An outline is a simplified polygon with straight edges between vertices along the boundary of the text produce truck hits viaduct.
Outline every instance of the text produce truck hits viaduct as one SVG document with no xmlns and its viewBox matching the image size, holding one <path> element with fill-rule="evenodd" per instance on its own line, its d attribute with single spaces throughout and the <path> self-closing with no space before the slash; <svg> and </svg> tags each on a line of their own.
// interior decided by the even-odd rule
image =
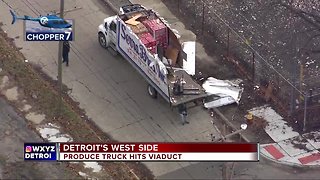
<svg viewBox="0 0 320 180">
<path fill-rule="evenodd" d="M 152 10 L 148 10 L 140 5 L 135 4 L 121 7 L 119 15 L 109 17 L 104 19 L 104 23 L 100 25 L 98 34 L 100 45 L 106 48 L 111 48 L 120 54 L 145 78 L 148 83 L 148 92 L 151 97 L 156 98 L 159 93 L 165 100 L 169 102 L 171 107 L 178 107 L 183 123 L 185 122 L 186 112 L 186 108 L 187 103 L 196 101 L 208 96 L 204 89 L 192 79 L 191 75 L 195 75 L 195 42 L 190 42 L 180 43 L 176 35 L 157 13 Z"/>
</svg>

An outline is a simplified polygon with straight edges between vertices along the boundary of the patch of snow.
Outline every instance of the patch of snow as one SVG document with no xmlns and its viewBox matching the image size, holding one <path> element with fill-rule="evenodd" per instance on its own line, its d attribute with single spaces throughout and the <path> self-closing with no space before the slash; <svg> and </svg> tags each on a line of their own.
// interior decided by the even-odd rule
<svg viewBox="0 0 320 180">
<path fill-rule="evenodd" d="M 259 107 L 255 108 L 254 108 L 248 111 L 250 112 L 255 116 L 265 119 L 266 121 L 270 123 L 273 122 L 285 122 L 281 116 L 270 107 L 267 105 Z"/>
<path fill-rule="evenodd" d="M 279 142 L 284 140 L 298 136 L 299 136 L 299 133 L 294 131 L 293 131 L 292 127 L 289 127 L 286 123 L 282 122 L 273 122 L 275 123 L 270 123 L 265 127 L 265 131 L 275 142 Z"/>
<path fill-rule="evenodd" d="M 266 133 L 276 142 L 278 142 L 291 138 L 298 136 L 300 136 L 298 132 L 293 131 L 293 128 L 288 126 L 286 121 L 284 121 L 282 117 L 270 107 L 266 105 L 260 107 L 254 108 L 248 111 L 254 115 L 267 121 L 269 123 L 268 124 L 265 128 Z"/>
<path fill-rule="evenodd" d="M 55 135 L 57 136 L 53 136 L 48 139 L 50 142 L 71 142 L 72 140 L 72 138 L 71 138 L 66 135 Z"/>
<path fill-rule="evenodd" d="M 100 165 L 96 162 L 82 162 L 84 163 L 84 167 L 87 168 L 93 169 L 91 170 L 94 172 L 100 172 L 102 170 L 102 166 Z"/>
<path fill-rule="evenodd" d="M 320 149 L 320 131 L 312 131 L 312 132 L 301 135 L 306 138 L 309 143 L 316 149 Z"/>
<path fill-rule="evenodd" d="M 305 142 L 301 143 L 303 142 L 296 143 L 298 142 L 292 139 L 288 139 L 280 142 L 278 142 L 278 143 L 281 148 L 285 151 L 292 157 L 302 154 L 308 153 L 309 152 L 315 149 L 309 144 L 311 143 Z M 298 144 L 302 146 L 306 145 L 305 146 L 305 148 L 299 148 L 294 145 L 294 144 Z"/>
<path fill-rule="evenodd" d="M 53 136 L 57 135 L 57 134 L 61 132 L 57 129 L 53 128 L 40 128 L 38 129 L 41 135 L 41 137 L 46 138 L 44 139 L 48 139 Z"/>
<path fill-rule="evenodd" d="M 89 176 L 85 173 L 80 171 L 81 172 L 78 172 L 79 175 L 86 178 L 87 177 Z"/>
<path fill-rule="evenodd" d="M 42 138 L 49 140 L 51 142 L 69 142 L 73 141 L 72 137 L 71 137 L 67 134 L 61 134 L 61 133 L 58 126 L 57 126 L 53 124 L 49 123 L 42 127 L 38 127 L 37 129 L 39 132 Z"/>
</svg>

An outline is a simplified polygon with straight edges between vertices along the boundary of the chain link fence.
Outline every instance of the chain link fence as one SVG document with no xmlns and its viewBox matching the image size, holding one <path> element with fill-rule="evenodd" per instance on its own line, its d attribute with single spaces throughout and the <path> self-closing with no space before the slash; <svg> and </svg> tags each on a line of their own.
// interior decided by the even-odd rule
<svg viewBox="0 0 320 180">
<path fill-rule="evenodd" d="M 168 2 L 172 5 L 176 6 L 177 10 L 185 17 L 190 17 L 187 21 L 196 34 L 206 36 L 208 40 L 219 42 L 224 48 L 222 53 L 226 60 L 232 63 L 239 74 L 251 81 L 256 88 L 258 88 L 267 101 L 272 101 L 283 115 L 290 117 L 289 119 L 293 121 L 303 130 L 320 126 L 320 79 L 318 74 L 315 75 L 309 72 L 317 72 L 319 69 L 311 69 L 306 66 L 307 59 L 318 57 L 306 56 L 300 45 L 307 38 L 303 36 L 302 30 L 289 35 L 285 32 L 295 31 L 294 29 L 300 23 L 303 28 L 308 29 L 308 25 L 303 24 L 294 19 L 292 23 L 287 25 L 281 29 L 281 21 L 272 25 L 276 26 L 280 26 L 280 29 L 270 28 L 270 21 L 275 21 L 277 16 L 281 18 L 286 17 L 291 20 L 293 16 L 280 6 L 260 7 L 261 12 L 259 12 L 259 3 L 240 0 L 231 4 L 230 1 L 219 0 L 215 1 L 205 0 L 178 0 Z M 267 21 L 268 25 L 260 25 Z M 257 13 L 253 13 L 255 8 L 257 9 Z M 261 8 L 270 8 L 265 10 Z"/>
</svg>

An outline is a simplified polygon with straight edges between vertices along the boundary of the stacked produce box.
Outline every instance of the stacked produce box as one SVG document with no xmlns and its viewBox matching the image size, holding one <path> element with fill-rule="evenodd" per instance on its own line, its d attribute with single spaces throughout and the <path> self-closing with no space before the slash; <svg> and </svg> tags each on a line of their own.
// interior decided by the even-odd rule
<svg viewBox="0 0 320 180">
<path fill-rule="evenodd" d="M 130 25 L 130 27 L 134 33 L 138 35 L 141 34 L 148 32 L 148 29 L 141 23 L 137 24 L 139 25 L 132 25 L 128 24 L 129 27 Z"/>
<path fill-rule="evenodd" d="M 163 23 L 158 19 L 154 19 L 150 20 L 145 20 L 141 22 L 144 24 L 144 25 L 149 31 L 152 35 L 153 37 L 157 42 L 157 44 L 164 48 L 166 48 L 168 45 L 168 35 L 167 28 L 164 23 Z"/>
<path fill-rule="evenodd" d="M 157 43 L 156 41 L 149 32 L 145 32 L 147 33 L 143 33 L 138 35 L 143 44 L 147 47 L 149 51 L 153 53 L 157 53 Z"/>
</svg>

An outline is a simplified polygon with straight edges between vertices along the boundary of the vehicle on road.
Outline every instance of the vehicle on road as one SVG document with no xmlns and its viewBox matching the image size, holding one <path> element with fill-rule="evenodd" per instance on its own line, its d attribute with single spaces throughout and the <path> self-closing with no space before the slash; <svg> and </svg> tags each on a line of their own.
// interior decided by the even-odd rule
<svg viewBox="0 0 320 180">
<path fill-rule="evenodd" d="M 140 5 L 135 4 L 121 7 L 118 15 L 112 16 L 104 19 L 103 23 L 98 28 L 98 39 L 101 46 L 115 51 L 126 59 L 141 75 L 149 84 L 147 90 L 149 94 L 152 98 L 157 98 L 159 93 L 172 107 L 179 107 L 195 102 L 200 101 L 208 95 L 202 87 L 191 78 L 195 73 L 195 42 L 186 42 L 180 43 L 179 36 L 176 34 L 159 14 L 151 9 L 147 9 Z M 183 116 L 187 115 L 184 111 Z"/>
</svg>

